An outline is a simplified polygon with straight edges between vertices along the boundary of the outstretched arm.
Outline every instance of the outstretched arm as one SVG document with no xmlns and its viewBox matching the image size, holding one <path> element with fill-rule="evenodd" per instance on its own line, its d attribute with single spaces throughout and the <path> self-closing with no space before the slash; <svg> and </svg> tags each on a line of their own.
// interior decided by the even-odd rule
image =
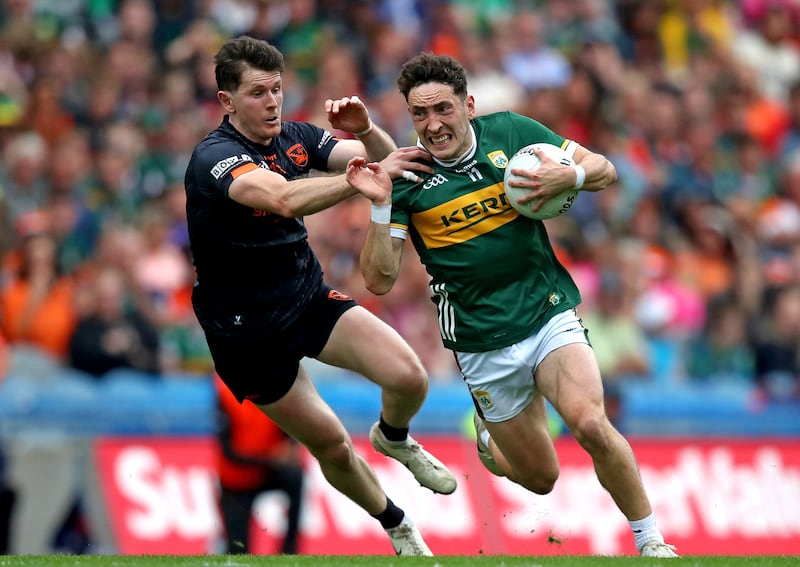
<svg viewBox="0 0 800 567">
<path fill-rule="evenodd" d="M 289 218 L 309 215 L 332 206 L 356 194 L 356 189 L 351 186 L 344 175 L 305 178 L 288 181 L 280 174 L 261 168 L 257 168 L 236 178 L 230 186 L 228 193 L 229 197 L 241 204 L 252 208 L 271 212 Z"/>
<path fill-rule="evenodd" d="M 378 163 L 367 163 L 364 158 L 356 157 L 349 162 L 346 175 L 350 183 L 372 202 L 372 216 L 360 257 L 360 269 L 368 290 L 377 295 L 388 293 L 398 276 L 404 241 L 390 236 L 391 195 L 392 187 L 391 179 L 385 169 Z"/>
</svg>

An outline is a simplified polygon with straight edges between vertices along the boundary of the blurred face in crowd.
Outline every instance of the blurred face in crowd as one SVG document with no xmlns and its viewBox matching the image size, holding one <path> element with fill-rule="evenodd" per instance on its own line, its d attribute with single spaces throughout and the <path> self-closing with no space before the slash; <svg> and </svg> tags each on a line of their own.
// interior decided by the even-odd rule
<svg viewBox="0 0 800 567">
<path fill-rule="evenodd" d="M 122 317 L 124 310 L 126 287 L 124 276 L 120 271 L 112 268 L 108 268 L 97 274 L 94 284 L 95 300 L 95 305 L 96 315 L 107 321 L 115 321 Z"/>
<path fill-rule="evenodd" d="M 23 239 L 20 270 L 21 274 L 24 278 L 34 278 L 38 276 L 47 277 L 52 277 L 56 270 L 57 260 L 57 246 L 54 238 L 50 235 L 46 233 L 37 233 Z"/>
<path fill-rule="evenodd" d="M 225 110 L 229 115 L 232 125 L 249 139 L 258 143 L 267 144 L 281 132 L 281 115 L 283 99 L 282 78 L 280 71 L 265 71 L 248 66 L 242 74 L 240 83 L 236 91 L 219 91 L 218 97 Z"/>
<path fill-rule="evenodd" d="M 475 116 L 474 100 L 472 96 L 461 97 L 455 94 L 452 86 L 437 82 L 427 82 L 419 85 L 409 90 L 407 100 L 415 130 L 423 146 L 435 157 L 443 161 L 449 161 L 458 158 L 468 150 L 473 142 L 469 121 Z"/>
</svg>

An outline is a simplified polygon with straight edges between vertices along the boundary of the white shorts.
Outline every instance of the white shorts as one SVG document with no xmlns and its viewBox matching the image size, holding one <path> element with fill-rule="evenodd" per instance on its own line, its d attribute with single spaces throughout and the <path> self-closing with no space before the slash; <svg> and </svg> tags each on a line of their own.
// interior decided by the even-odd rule
<svg viewBox="0 0 800 567">
<path fill-rule="evenodd" d="M 464 378 L 476 403 L 481 409 L 485 420 L 491 422 L 501 422 L 513 418 L 524 410 L 531 402 L 535 392 L 534 373 L 541 361 L 551 352 L 567 344 L 580 343 L 589 344 L 586 331 L 574 308 L 555 316 L 535 335 L 502 349 L 478 353 L 456 352 L 455 355 Z"/>
</svg>

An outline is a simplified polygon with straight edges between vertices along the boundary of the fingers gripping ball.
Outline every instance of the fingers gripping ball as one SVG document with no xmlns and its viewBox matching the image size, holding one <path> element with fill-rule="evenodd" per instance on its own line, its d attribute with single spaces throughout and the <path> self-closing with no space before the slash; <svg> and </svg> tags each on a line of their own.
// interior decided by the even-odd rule
<svg viewBox="0 0 800 567">
<path fill-rule="evenodd" d="M 511 173 L 512 169 L 526 169 L 531 171 L 535 170 L 540 166 L 541 162 L 534 152 L 534 148 L 542 150 L 549 157 L 555 161 L 567 166 L 575 165 L 575 161 L 560 148 L 554 145 L 545 143 L 538 143 L 523 147 L 514 154 L 506 167 L 504 179 L 505 191 L 510 205 L 521 214 L 527 217 L 539 220 L 554 218 L 566 212 L 573 204 L 578 194 L 578 189 L 571 188 L 545 201 L 541 208 L 536 211 L 530 210 L 537 204 L 536 200 L 521 204 L 517 201 L 529 192 L 529 189 L 509 186 L 509 181 L 513 179 L 526 179 Z"/>
</svg>

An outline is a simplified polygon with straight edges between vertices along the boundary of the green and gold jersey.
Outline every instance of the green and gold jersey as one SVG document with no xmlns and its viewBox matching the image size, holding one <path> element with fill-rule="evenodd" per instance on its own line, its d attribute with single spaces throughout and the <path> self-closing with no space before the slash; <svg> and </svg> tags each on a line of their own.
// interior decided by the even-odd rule
<svg viewBox="0 0 800 567">
<path fill-rule="evenodd" d="M 557 260 L 543 223 L 520 215 L 509 205 L 504 192 L 504 173 L 510 158 L 519 148 L 534 143 L 547 142 L 574 152 L 575 145 L 534 120 L 510 111 L 475 117 L 471 124 L 477 141 L 474 152 L 450 167 L 433 162 L 435 173 L 418 183 L 397 179 L 393 186 L 392 235 L 402 237 L 408 234 L 431 278 L 432 299 L 437 309 L 441 336 L 446 347 L 455 351 L 480 352 L 503 348 L 534 334 L 555 314 L 574 307 L 580 302 L 580 294 L 569 273 Z"/>
</svg>

